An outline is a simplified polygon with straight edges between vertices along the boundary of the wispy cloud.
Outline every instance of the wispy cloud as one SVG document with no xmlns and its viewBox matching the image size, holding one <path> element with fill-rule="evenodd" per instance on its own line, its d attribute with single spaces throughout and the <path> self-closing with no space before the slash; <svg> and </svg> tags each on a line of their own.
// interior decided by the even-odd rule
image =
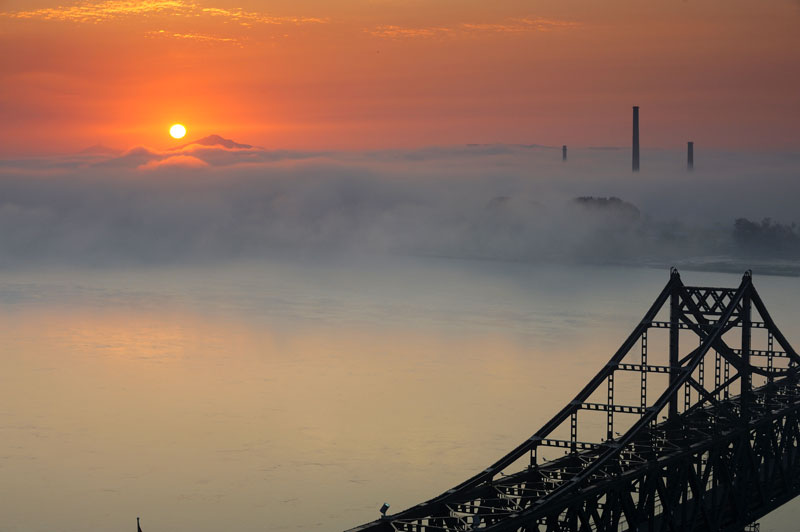
<svg viewBox="0 0 800 532">
<path fill-rule="evenodd" d="M 6 17 L 22 19 L 34 19 L 91 23 L 97 23 L 117 18 L 146 15 L 161 14 L 188 14 L 195 6 L 180 0 L 145 0 L 141 1 L 129 0 L 108 0 L 100 2 L 82 2 L 66 6 L 60 6 L 52 8 L 41 8 L 32 10 L 3 13 Z"/>
<path fill-rule="evenodd" d="M 484 34 L 515 34 L 533 32 L 544 32 L 573 29 L 581 26 L 578 22 L 537 17 L 528 17 L 511 19 L 498 23 L 462 23 L 451 26 L 408 27 L 393 25 L 382 25 L 366 30 L 370 34 L 376 37 L 387 38 L 437 38 Z"/>
<path fill-rule="evenodd" d="M 255 12 L 251 12 L 238 9 L 233 10 L 220 8 L 201 8 L 200 12 L 205 15 L 220 17 L 234 21 L 246 26 L 253 24 L 321 24 L 329 22 L 324 18 L 295 16 L 276 16 Z"/>
<path fill-rule="evenodd" d="M 462 28 L 466 31 L 509 33 L 515 33 L 535 31 L 552 31 L 557 30 L 572 29 L 580 26 L 579 22 L 538 17 L 529 17 L 525 18 L 512 19 L 506 23 L 484 24 L 462 24 Z"/>
<path fill-rule="evenodd" d="M 405 27 L 394 25 L 381 25 L 366 31 L 375 37 L 394 38 L 436 37 L 448 35 L 454 33 L 454 29 L 446 27 L 421 27 L 417 28 L 411 27 Z"/>
<path fill-rule="evenodd" d="M 181 167 L 186 168 L 200 168 L 207 167 L 210 165 L 203 160 L 196 157 L 188 155 L 175 155 L 159 160 L 152 160 L 139 166 L 139 170 L 154 170 L 159 168 L 170 167 L 177 168 Z"/>
<path fill-rule="evenodd" d="M 213 7 L 204 7 L 194 2 L 183 0 L 105 0 L 103 1 L 86 1 L 50 8 L 41 8 L 32 10 L 0 13 L 1 16 L 19 19 L 31 19 L 86 23 L 100 23 L 122 18 L 161 15 L 177 16 L 186 18 L 209 17 L 222 18 L 246 26 L 261 24 L 289 24 L 324 23 L 327 19 L 296 16 L 273 16 L 265 13 L 234 9 L 228 9 Z"/>
<path fill-rule="evenodd" d="M 151 31 L 146 34 L 148 37 L 163 38 L 169 38 L 185 40 L 203 43 L 218 44 L 218 43 L 242 46 L 242 40 L 237 38 L 220 36 L 208 34 L 190 32 L 190 33 L 173 32 L 165 30 L 158 30 L 156 31 Z"/>
</svg>

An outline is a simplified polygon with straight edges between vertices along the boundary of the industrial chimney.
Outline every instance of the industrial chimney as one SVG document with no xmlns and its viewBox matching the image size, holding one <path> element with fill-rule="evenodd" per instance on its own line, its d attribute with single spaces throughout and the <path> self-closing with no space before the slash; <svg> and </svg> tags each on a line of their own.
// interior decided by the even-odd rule
<svg viewBox="0 0 800 532">
<path fill-rule="evenodd" d="M 567 159 L 567 147 L 568 146 L 564 145 L 562 147 L 562 161 L 566 161 Z"/>
<path fill-rule="evenodd" d="M 694 156 L 694 142 L 689 140 L 687 147 L 687 168 L 689 171 L 693 170 L 694 159 L 693 154 Z"/>
<path fill-rule="evenodd" d="M 632 150 L 632 172 L 638 172 L 640 167 L 639 138 L 639 106 L 633 106 L 633 127 Z"/>
</svg>

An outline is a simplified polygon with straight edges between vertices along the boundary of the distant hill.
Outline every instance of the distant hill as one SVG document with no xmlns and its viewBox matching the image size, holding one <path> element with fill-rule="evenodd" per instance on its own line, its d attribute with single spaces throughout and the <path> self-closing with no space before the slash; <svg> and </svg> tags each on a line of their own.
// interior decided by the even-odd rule
<svg viewBox="0 0 800 532">
<path fill-rule="evenodd" d="M 76 153 L 79 155 L 110 155 L 114 156 L 123 153 L 119 150 L 112 148 L 99 144 L 97 144 L 86 148 Z"/>
<path fill-rule="evenodd" d="M 230 139 L 227 139 L 218 135 L 210 135 L 191 142 L 176 148 L 181 149 L 194 145 L 209 146 L 221 146 L 228 149 L 251 149 L 255 146 L 238 143 Z"/>
<path fill-rule="evenodd" d="M 585 196 L 572 199 L 574 203 L 589 211 L 613 217 L 621 221 L 629 221 L 631 222 L 639 220 L 641 216 L 639 209 L 634 205 L 617 197 L 602 197 Z"/>
</svg>

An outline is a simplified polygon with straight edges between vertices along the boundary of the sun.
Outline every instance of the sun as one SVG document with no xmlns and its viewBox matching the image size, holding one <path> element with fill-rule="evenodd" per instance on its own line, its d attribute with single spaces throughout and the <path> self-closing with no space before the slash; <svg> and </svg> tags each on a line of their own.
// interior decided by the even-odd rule
<svg viewBox="0 0 800 532">
<path fill-rule="evenodd" d="M 183 125 L 179 124 L 175 124 L 171 126 L 169 131 L 171 136 L 176 139 L 182 139 L 186 134 L 186 129 Z"/>
</svg>

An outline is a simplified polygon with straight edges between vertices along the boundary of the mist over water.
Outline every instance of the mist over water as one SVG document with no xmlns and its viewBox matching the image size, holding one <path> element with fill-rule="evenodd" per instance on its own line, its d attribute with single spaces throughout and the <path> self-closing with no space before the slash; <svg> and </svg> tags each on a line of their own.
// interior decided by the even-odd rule
<svg viewBox="0 0 800 532">
<path fill-rule="evenodd" d="M 568 162 L 561 163 L 559 149 L 531 146 L 462 146 L 402 151 L 314 153 L 192 145 L 177 153 L 138 148 L 117 156 L 84 155 L 1 162 L 0 170 L 0 246 L 3 266 L 64 262 L 95 265 L 189 263 L 272 257 L 283 254 L 329 252 L 438 256 L 538 262 L 602 263 L 667 265 L 674 264 L 739 270 L 745 262 L 755 262 L 767 269 L 794 271 L 780 262 L 800 256 L 800 238 L 792 225 L 797 219 L 795 198 L 800 197 L 800 157 L 796 154 L 735 154 L 697 150 L 695 171 L 685 171 L 685 154 L 677 151 L 644 151 L 641 173 L 631 174 L 628 149 L 570 149 Z M 734 222 L 741 217 L 756 223 L 755 233 L 737 238 Z M 753 246 L 755 241 L 777 237 L 780 245 Z"/>
<path fill-rule="evenodd" d="M 176 153 L 138 148 L 122 154 L 81 155 L 0 162 L 0 435 L 0 513 L 4 532 L 123 530 L 140 514 L 144 531 L 341 530 L 375 518 L 384 500 L 398 511 L 451 488 L 523 441 L 565 404 L 614 352 L 666 281 L 670 264 L 737 273 L 682 272 L 686 283 L 736 287 L 743 269 L 753 267 L 757 287 L 790 342 L 800 343 L 800 293 L 795 279 L 763 273 L 796 273 L 795 227 L 800 156 L 789 154 L 696 153 L 696 171 L 686 172 L 682 152 L 643 152 L 641 173 L 631 174 L 627 149 L 569 149 L 570 160 L 562 164 L 558 148 L 497 145 L 353 153 L 309 153 L 197 146 Z M 762 520 L 762 531 L 792 530 L 793 504 Z"/>
<path fill-rule="evenodd" d="M 11 532 L 125 530 L 139 514 L 146 530 L 196 531 L 338 531 L 375 518 L 384 500 L 396 511 L 443 492 L 483 468 L 528 437 L 568 401 L 606 361 L 638 321 L 668 277 L 667 270 L 588 266 L 545 266 L 514 262 L 347 257 L 323 262 L 265 259 L 233 266 L 173 266 L 61 270 L 57 272 L 5 272 L 0 279 L 0 405 L 0 431 L 4 444 L 0 461 L 3 529 Z M 788 277 L 757 276 L 754 280 L 777 322 L 795 344 L 800 323 L 798 284 Z M 683 272 L 685 283 L 736 286 L 741 275 Z M 790 531 L 795 505 L 788 505 L 762 521 L 762 531 Z"/>
</svg>

